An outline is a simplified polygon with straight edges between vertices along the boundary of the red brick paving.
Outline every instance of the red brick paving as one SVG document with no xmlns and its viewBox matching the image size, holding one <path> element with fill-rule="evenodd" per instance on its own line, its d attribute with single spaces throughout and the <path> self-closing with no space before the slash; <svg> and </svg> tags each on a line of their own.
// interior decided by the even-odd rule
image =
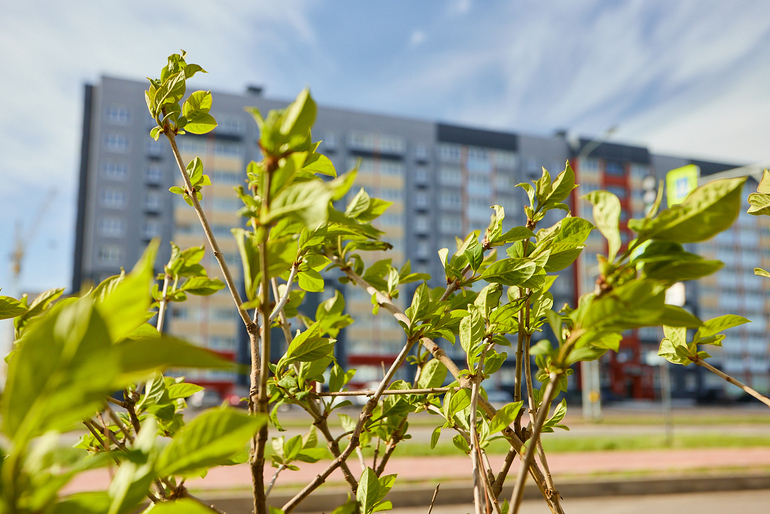
<svg viewBox="0 0 770 514">
<path fill-rule="evenodd" d="M 666 450 L 554 453 L 547 458 L 553 475 L 589 476 L 598 473 L 652 472 L 659 474 L 683 472 L 704 469 L 731 468 L 731 471 L 770 466 L 770 448 L 714 448 L 705 450 L 695 449 Z M 470 480 L 471 466 L 469 458 L 460 456 L 442 457 L 394 458 L 388 463 L 387 472 L 398 474 L 401 481 Z M 246 465 L 213 468 L 204 479 L 192 479 L 187 482 L 191 489 L 226 490 L 251 488 L 250 472 Z M 95 470 L 78 475 L 62 492 L 66 494 L 82 491 L 106 489 L 110 479 L 107 470 Z M 302 464 L 299 471 L 285 470 L 279 477 L 276 486 L 307 484 L 329 464 L 320 462 L 313 464 Z M 492 467 L 498 470 L 503 461 L 503 455 L 490 456 Z M 350 459 L 348 464 L 355 475 L 361 472 L 357 459 Z M 337 469 L 326 482 L 344 482 L 341 473 Z M 270 480 L 276 469 L 266 466 L 265 474 L 266 482 Z M 511 472 L 515 473 L 520 462 L 516 460 Z"/>
</svg>

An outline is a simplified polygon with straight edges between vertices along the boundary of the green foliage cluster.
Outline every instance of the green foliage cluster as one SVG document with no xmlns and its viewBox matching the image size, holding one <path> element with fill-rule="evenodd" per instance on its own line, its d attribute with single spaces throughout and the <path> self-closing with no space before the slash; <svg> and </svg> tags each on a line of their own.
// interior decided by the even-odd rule
<svg viewBox="0 0 770 514">
<path fill-rule="evenodd" d="M 660 354 L 675 364 L 700 363 L 709 356 L 696 345 L 721 344 L 724 330 L 749 321 L 729 314 L 704 323 L 684 309 L 665 304 L 665 292 L 673 283 L 713 274 L 723 265 L 686 251 L 681 244 L 704 241 L 730 226 L 738 215 L 743 179 L 717 180 L 697 189 L 680 205 L 660 211 L 661 196 L 644 218 L 627 222 L 636 236 L 624 249 L 620 236 L 620 201 L 611 193 L 597 190 L 584 197 L 593 204 L 594 223 L 569 214 L 568 202 L 577 186 L 570 164 L 554 178 L 544 169 L 534 184 L 520 184 L 528 196 L 524 224 L 504 231 L 505 210 L 496 204 L 485 234 L 476 231 L 437 253 L 445 271 L 441 287 L 430 287 L 428 275 L 412 272 L 409 262 L 397 269 L 389 258 L 373 262 L 365 253 L 392 248 L 372 224 L 391 204 L 354 187 L 357 169 L 338 175 L 330 159 L 320 154 L 310 132 L 318 109 L 306 89 L 286 108 L 264 114 L 249 108 L 259 128 L 262 161 L 248 164 L 246 184 L 236 187 L 245 224 L 231 229 L 242 259 L 245 300 L 237 292 L 199 203 L 208 180 L 199 157 L 184 165 L 174 139 L 183 133 L 204 134 L 216 128 L 210 92 L 196 91 L 185 98 L 188 80 L 203 69 L 187 62 L 184 52 L 170 56 L 158 79 L 151 79 L 145 100 L 156 125 L 150 136 L 168 138 L 185 184 L 174 188 L 197 213 L 226 281 L 210 278 L 201 263 L 204 246 L 182 249 L 172 243 L 172 257 L 156 278 L 153 271 L 157 242 L 151 245 L 133 271 L 109 278 L 91 290 L 61 299 L 62 289 L 47 291 L 31 302 L 0 296 L 0 318 L 14 318 L 17 339 L 9 361 L 9 378 L 0 406 L 4 439 L 0 464 L 0 513 L 134 512 L 146 498 L 153 502 L 144 512 L 210 512 L 186 492 L 184 480 L 216 466 L 248 462 L 253 475 L 255 512 L 268 513 L 266 498 L 281 471 L 328 459 L 327 469 L 276 513 L 289 513 L 339 466 L 350 489 L 350 500 L 333 512 L 367 514 L 391 508 L 386 498 L 397 477 L 383 473 L 399 442 L 408 439 L 409 415 L 426 410 L 437 418 L 430 447 L 449 429 L 456 449 L 470 456 L 478 499 L 486 497 L 496 512 L 508 511 L 508 502 L 498 502 L 508 468 L 496 475 L 483 457 L 491 442 L 502 439 L 523 462 L 509 510 L 517 510 L 524 479 L 531 474 L 552 512 L 562 512 L 553 481 L 540 470 L 546 462 L 539 434 L 565 428 L 566 400 L 551 407 L 577 362 L 598 359 L 609 350 L 617 351 L 624 331 L 647 326 L 666 326 Z M 184 302 L 188 295 L 211 295 L 226 285 L 249 334 L 252 358 L 249 413 L 220 407 L 185 422 L 185 399 L 201 388 L 163 372 L 169 368 L 233 369 L 233 364 L 206 350 L 162 334 L 163 319 L 168 302 Z M 361 392 L 368 398 L 357 419 L 338 412 L 344 435 L 332 436 L 326 419 L 343 406 L 356 370 L 344 370 L 334 355 L 339 331 L 352 323 L 341 292 L 321 303 L 312 316 L 301 308 L 307 294 L 324 291 L 329 276 L 368 292 L 374 314 L 393 316 L 403 329 L 404 346 L 375 391 Z M 608 255 L 598 255 L 600 276 L 595 290 L 582 295 L 576 306 L 555 306 L 550 290 L 560 273 L 577 259 L 594 227 L 607 238 Z M 264 472 L 269 430 L 282 431 L 279 406 L 295 404 L 308 413 L 311 428 L 304 436 L 272 438 L 272 466 L 278 469 L 266 491 Z M 58 491 L 78 472 L 114 464 L 118 467 L 109 489 L 60 497 Z M 516 361 L 514 401 L 497 410 L 489 403 L 483 385 L 510 357 Z M 357 478 L 346 460 L 360 448 L 384 448 Z M 57 433 L 73 429 L 80 422 L 89 430 L 72 449 L 57 446 Z M 753 214 L 767 214 L 768 176 L 751 200 Z M 463 364 L 449 360 L 440 344 L 459 344 L 465 356 Z M 409 283 L 418 283 L 404 312 L 393 302 Z M 284 335 L 283 355 L 271 355 L 271 329 L 275 327 Z M 550 210 L 566 211 L 551 227 L 538 227 Z M 532 335 L 545 331 L 552 335 L 532 346 Z M 414 378 L 410 381 L 394 377 L 402 367 Z M 696 330 L 687 344 L 687 329 Z M 122 389 L 122 400 L 110 395 Z"/>
</svg>

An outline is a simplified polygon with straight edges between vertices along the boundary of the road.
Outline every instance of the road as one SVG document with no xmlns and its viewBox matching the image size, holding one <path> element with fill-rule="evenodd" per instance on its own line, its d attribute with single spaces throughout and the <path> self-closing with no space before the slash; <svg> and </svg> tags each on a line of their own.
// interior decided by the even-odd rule
<svg viewBox="0 0 770 514">
<path fill-rule="evenodd" d="M 718 493 L 615 497 L 574 499 L 563 503 L 565 513 L 572 514 L 657 514 L 720 513 L 724 512 L 747 513 L 767 512 L 770 504 L 770 490 L 755 491 L 723 492 Z M 432 514 L 458 514 L 473 513 L 473 505 L 445 505 L 433 507 Z M 541 501 L 528 501 L 523 503 L 519 511 L 520 514 L 546 514 L 551 511 Z M 395 509 L 389 512 L 393 514 L 427 514 L 427 506 L 419 508 Z"/>
</svg>

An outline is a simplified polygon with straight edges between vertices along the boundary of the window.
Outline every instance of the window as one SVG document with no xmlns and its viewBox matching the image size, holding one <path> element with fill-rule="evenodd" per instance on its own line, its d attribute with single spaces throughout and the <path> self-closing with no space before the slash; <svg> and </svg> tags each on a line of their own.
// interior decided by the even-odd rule
<svg viewBox="0 0 770 514">
<path fill-rule="evenodd" d="M 159 220 L 155 219 L 146 219 L 144 222 L 142 234 L 144 238 L 149 239 L 160 236 L 161 232 L 161 225 Z"/>
<path fill-rule="evenodd" d="M 100 193 L 100 202 L 103 207 L 110 208 L 125 208 L 127 200 L 125 192 L 123 190 L 114 188 L 103 188 Z"/>
<path fill-rule="evenodd" d="M 243 180 L 241 172 L 231 171 L 215 170 L 212 174 L 212 182 L 216 184 L 235 184 L 233 185 L 241 184 Z"/>
<path fill-rule="evenodd" d="M 363 158 L 360 159 L 359 171 L 365 173 L 369 173 L 392 176 L 402 176 L 404 172 L 404 166 L 402 162 L 386 159 L 379 159 Z M 353 169 L 359 161 L 357 158 L 350 158 L 348 161 L 348 168 Z"/>
<path fill-rule="evenodd" d="M 108 121 L 113 124 L 120 125 L 128 125 L 130 122 L 130 111 L 128 108 L 121 106 L 110 106 L 108 110 Z"/>
<path fill-rule="evenodd" d="M 461 146 L 456 144 L 443 143 L 439 145 L 439 160 L 446 162 L 460 162 L 462 157 Z"/>
<path fill-rule="evenodd" d="M 173 318 L 183 320 L 189 318 L 189 313 L 187 307 L 174 306 L 171 310 L 171 314 Z"/>
<path fill-rule="evenodd" d="M 241 157 L 243 153 L 243 148 L 240 143 L 236 143 L 224 141 L 216 141 L 214 151 L 215 149 L 215 155 L 222 157 Z"/>
<path fill-rule="evenodd" d="M 441 232 L 447 234 L 454 234 L 462 232 L 462 219 L 458 216 L 447 216 L 445 215 L 440 218 L 439 224 Z"/>
<path fill-rule="evenodd" d="M 428 150 L 426 145 L 422 144 L 417 144 L 415 147 L 415 159 L 419 161 L 424 161 L 428 159 Z"/>
<path fill-rule="evenodd" d="M 239 198 L 221 197 L 213 197 L 213 209 L 216 211 L 234 212 L 237 211 L 244 206 L 243 202 Z"/>
<path fill-rule="evenodd" d="M 511 174 L 506 173 L 504 174 L 497 174 L 495 177 L 495 188 L 500 191 L 510 191 L 514 190 L 517 183 L 516 178 Z"/>
<path fill-rule="evenodd" d="M 100 264 L 112 266 L 117 266 L 121 264 L 123 255 L 122 248 L 117 245 L 107 244 L 109 245 L 101 245 L 99 248 L 98 259 Z"/>
<path fill-rule="evenodd" d="M 415 170 L 414 178 L 416 184 L 420 185 L 424 185 L 428 183 L 428 172 L 427 167 L 423 166 L 418 166 Z"/>
<path fill-rule="evenodd" d="M 499 150 L 494 153 L 494 162 L 496 168 L 502 168 L 512 170 L 516 168 L 518 161 L 517 154 L 510 151 L 505 151 Z"/>
<path fill-rule="evenodd" d="M 430 231 L 429 225 L 430 225 L 429 221 L 429 217 L 426 215 L 416 215 L 414 219 L 414 230 L 418 233 L 426 233 Z"/>
<path fill-rule="evenodd" d="M 612 161 L 608 160 L 605 164 L 605 173 L 609 175 L 618 176 L 624 176 L 625 172 L 624 167 L 622 163 L 618 161 Z"/>
<path fill-rule="evenodd" d="M 598 159 L 592 158 L 585 158 L 578 163 L 579 167 L 579 172 L 598 172 L 599 168 L 599 164 Z"/>
<path fill-rule="evenodd" d="M 209 338 L 209 342 L 208 347 L 215 350 L 234 351 L 236 347 L 236 341 L 234 337 L 230 336 L 213 336 Z"/>
<path fill-rule="evenodd" d="M 383 153 L 396 154 L 403 154 L 405 150 L 406 144 L 404 139 L 400 137 L 380 134 L 376 134 L 354 131 L 348 133 L 348 146 L 352 149 L 371 151 L 378 151 Z"/>
<path fill-rule="evenodd" d="M 128 138 L 125 134 L 115 133 L 108 133 L 105 137 L 105 145 L 107 150 L 113 152 L 122 153 L 126 153 L 129 149 L 129 142 Z"/>
<path fill-rule="evenodd" d="M 335 134 L 331 132 L 324 133 L 323 141 L 324 149 L 328 151 L 335 151 L 337 148 L 337 139 Z"/>
<path fill-rule="evenodd" d="M 380 216 L 377 220 L 381 226 L 399 227 L 403 225 L 403 216 L 400 214 L 390 213 L 386 213 Z"/>
<path fill-rule="evenodd" d="M 122 218 L 107 216 L 99 217 L 98 228 L 98 234 L 104 237 L 122 237 L 125 233 L 125 224 Z"/>
<path fill-rule="evenodd" d="M 104 163 L 102 170 L 102 174 L 104 178 L 112 180 L 126 180 L 128 176 L 128 167 L 126 163 L 111 162 L 113 161 Z"/>
<path fill-rule="evenodd" d="M 429 245 L 427 241 L 418 241 L 416 247 L 416 257 L 419 259 L 428 259 L 430 255 L 430 249 Z"/>
<path fill-rule="evenodd" d="M 614 185 L 607 185 L 607 191 L 612 193 L 618 197 L 621 201 L 627 197 L 627 192 L 626 188 L 620 186 Z"/>
<path fill-rule="evenodd" d="M 150 165 L 145 171 L 145 183 L 157 185 L 162 183 L 163 179 L 163 168 L 158 165 Z"/>
<path fill-rule="evenodd" d="M 460 168 L 442 166 L 439 171 L 439 183 L 443 185 L 458 186 L 462 186 L 462 174 Z"/>
<path fill-rule="evenodd" d="M 631 176 L 640 180 L 644 179 L 646 176 L 650 175 L 650 169 L 648 165 L 636 163 L 630 163 L 630 172 Z"/>
<path fill-rule="evenodd" d="M 159 191 L 150 190 L 145 193 L 144 202 L 144 208 L 149 211 L 156 212 L 161 209 L 161 196 Z"/>
<path fill-rule="evenodd" d="M 232 308 L 215 308 L 212 313 L 212 321 L 232 321 L 236 319 L 236 311 Z"/>
<path fill-rule="evenodd" d="M 425 209 L 429 208 L 429 199 L 427 193 L 423 192 L 417 192 L 415 195 L 415 207 L 419 209 Z"/>
<path fill-rule="evenodd" d="M 243 132 L 244 125 L 241 119 L 236 117 L 220 117 L 217 121 L 218 125 L 216 129 L 218 133 L 222 134 L 226 134 L 239 135 Z"/>
<path fill-rule="evenodd" d="M 448 191 L 442 191 L 439 196 L 439 206 L 445 209 L 460 209 L 462 206 L 462 200 L 460 192 Z"/>
<path fill-rule="evenodd" d="M 147 154 L 151 157 L 161 157 L 162 153 L 162 144 L 160 140 L 156 141 L 151 139 L 147 143 Z"/>
<path fill-rule="evenodd" d="M 202 235 L 203 233 L 202 229 L 198 223 L 186 222 L 177 222 L 175 230 L 176 234 L 191 235 Z"/>
<path fill-rule="evenodd" d="M 385 200 L 390 201 L 401 201 L 403 198 L 403 192 L 401 189 L 385 188 L 379 188 L 379 197 Z"/>
</svg>

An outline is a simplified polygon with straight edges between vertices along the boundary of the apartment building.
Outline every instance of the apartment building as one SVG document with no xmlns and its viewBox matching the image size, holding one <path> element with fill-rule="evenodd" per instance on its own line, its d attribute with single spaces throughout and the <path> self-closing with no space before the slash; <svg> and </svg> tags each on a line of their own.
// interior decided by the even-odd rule
<svg viewBox="0 0 770 514">
<path fill-rule="evenodd" d="M 369 263 L 386 258 L 399 267 L 409 260 L 413 270 L 433 274 L 432 286 L 442 285 L 443 270 L 436 250 L 455 247 L 455 237 L 486 228 L 494 203 L 505 207 L 507 227 L 524 224 L 524 193 L 516 184 L 538 178 L 543 166 L 556 176 L 570 159 L 581 187 L 569 201 L 573 213 L 592 220 L 591 208 L 579 195 L 598 188 L 614 192 L 621 200 L 623 245 L 628 243 L 627 219 L 643 214 L 641 181 L 649 175 L 662 178 L 667 170 L 695 161 L 652 154 L 644 147 L 605 143 L 585 151 L 591 140 L 570 141 L 562 135 L 544 137 L 489 130 L 320 106 L 313 136 L 323 141 L 321 151 L 331 159 L 340 173 L 359 164 L 359 174 L 351 196 L 362 186 L 372 195 L 394 203 L 376 223 L 395 248 L 366 256 Z M 86 86 L 73 281 L 75 291 L 132 266 L 152 237 L 162 238 L 158 270 L 170 255 L 169 240 L 183 247 L 201 244 L 204 238 L 193 210 L 167 189 L 181 181 L 168 145 L 162 138 L 157 143 L 147 135 L 153 124 L 144 105 L 144 82 L 104 77 L 96 84 Z M 264 112 L 285 106 L 287 102 L 268 99 L 255 86 L 240 95 L 215 92 L 212 111 L 220 126 L 205 136 L 186 135 L 177 139 L 185 161 L 199 155 L 214 185 L 204 192 L 203 204 L 237 282 L 241 274 L 240 259 L 229 229 L 244 222 L 237 214 L 240 203 L 232 187 L 244 183 L 247 163 L 260 159 L 257 126 L 243 108 L 254 105 Z M 403 331 L 389 316 L 373 316 L 368 295 L 329 278 L 326 292 L 310 299 L 314 304 L 341 288 L 355 323 L 340 333 L 337 358 L 345 365 L 356 368 L 359 384 L 378 378 L 403 344 Z M 248 358 L 245 335 L 226 291 L 207 297 L 191 297 L 187 302 L 171 306 L 167 331 L 245 362 Z M 627 333 L 618 354 L 608 354 L 601 362 L 603 391 L 616 398 L 649 398 L 656 395 L 657 375 L 644 361 L 645 353 L 655 349 L 661 335 L 653 329 Z M 728 372 L 740 364 L 759 390 L 768 379 L 768 349 L 759 336 L 765 320 L 764 283 L 754 278 L 755 290 L 747 278 L 722 305 L 704 300 L 703 309 L 725 312 L 735 301 L 747 317 L 758 320 L 741 336 L 740 351 L 723 352 Z M 721 236 L 700 247 L 728 263 L 724 271 L 744 275 L 755 266 L 770 267 L 752 259 L 759 256 L 770 259 L 770 240 L 764 220 L 741 216 L 740 235 Z M 605 250 L 602 236 L 595 231 L 576 265 L 564 270 L 552 290 L 557 308 L 594 287 L 597 254 Z M 203 371 L 193 379 L 226 393 L 238 376 Z M 754 241 L 754 249 L 737 263 L 735 252 L 724 257 L 725 236 Z M 713 385 L 696 373 L 694 378 L 675 378 L 682 391 L 708 391 Z M 712 281 L 688 285 L 688 306 L 697 311 L 701 302 L 700 291 L 710 291 Z M 494 386 L 505 390 L 513 384 L 513 370 L 505 367 Z M 220 274 L 214 258 L 208 254 L 204 263 L 211 277 Z M 415 287 L 412 283 L 397 300 L 405 308 Z M 704 172 L 730 167 L 713 163 L 701 163 Z M 556 212 L 541 223 L 547 227 L 559 218 Z M 444 341 L 449 354 L 460 359 L 456 348 Z M 580 388 L 577 376 L 570 388 Z"/>
</svg>

